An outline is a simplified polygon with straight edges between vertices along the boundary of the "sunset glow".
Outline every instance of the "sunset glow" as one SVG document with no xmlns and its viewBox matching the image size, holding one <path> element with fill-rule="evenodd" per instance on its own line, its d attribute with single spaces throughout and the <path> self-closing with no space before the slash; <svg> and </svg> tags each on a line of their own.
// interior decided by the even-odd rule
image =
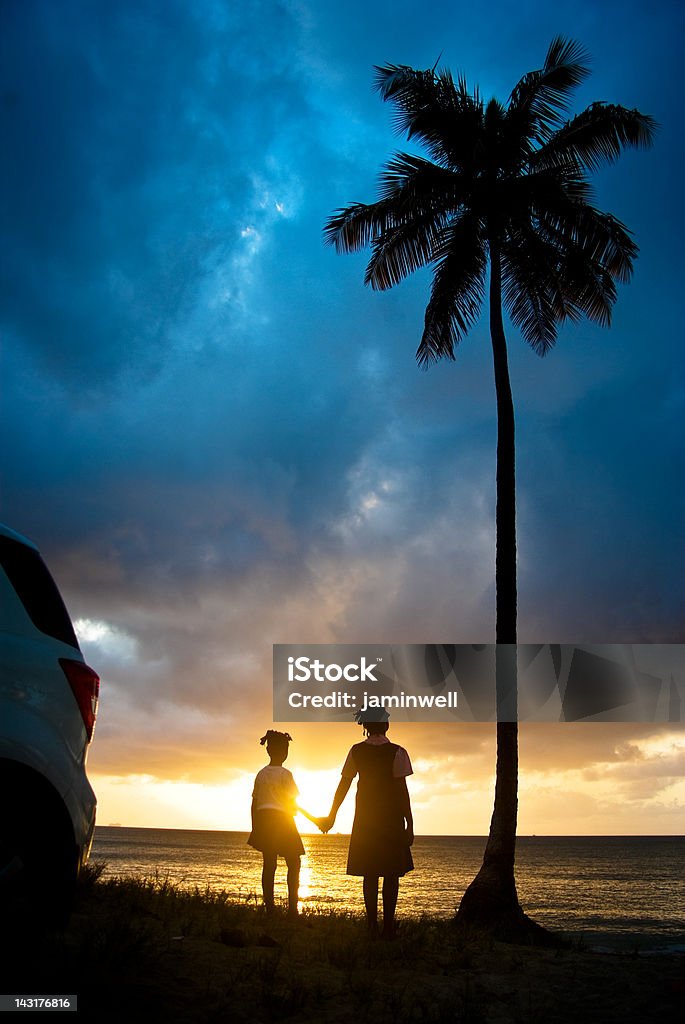
<svg viewBox="0 0 685 1024">
<path fill-rule="evenodd" d="M 650 737 L 648 726 L 620 726 L 619 741 L 611 750 L 605 748 L 606 739 L 619 727 L 558 725 L 522 727 L 520 795 L 520 832 L 540 835 L 681 834 L 685 786 L 682 774 L 683 740 L 678 732 Z M 230 783 L 172 781 L 150 775 L 112 775 L 90 772 L 99 795 L 99 823 L 178 828 L 199 828 L 249 832 L 253 776 L 266 762 L 259 747 L 252 752 L 253 770 L 237 772 Z M 414 758 L 414 774 L 409 780 L 417 834 L 484 835 L 489 825 L 493 782 L 491 753 L 495 751 L 486 727 L 464 727 L 459 732 L 460 753 Z M 334 726 L 323 739 L 310 727 L 309 736 L 292 725 L 298 749 L 286 762 L 300 790 L 299 804 L 317 817 L 328 812 L 348 746 L 360 737 Z M 433 729 L 415 726 L 396 727 L 394 739 L 412 750 L 424 746 Z M 350 832 L 354 808 L 354 785 L 339 813 L 334 831 Z M 594 733 L 593 753 L 582 765 L 576 747 L 581 729 Z M 559 767 L 544 766 L 540 761 L 553 734 Z M 295 819 L 301 833 L 316 832 L 316 827 L 300 814 Z M 335 753 L 339 764 L 331 768 L 330 761 Z M 217 764 L 216 773 L 225 773 L 225 765 Z"/>
</svg>

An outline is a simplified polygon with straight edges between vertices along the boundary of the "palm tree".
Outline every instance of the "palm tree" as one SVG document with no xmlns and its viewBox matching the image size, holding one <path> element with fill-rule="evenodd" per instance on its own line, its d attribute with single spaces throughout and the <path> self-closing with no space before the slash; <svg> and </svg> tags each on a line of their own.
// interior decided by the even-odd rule
<svg viewBox="0 0 685 1024">
<path fill-rule="evenodd" d="M 526 917 L 519 904 L 514 876 L 518 769 L 516 682 L 517 613 L 514 413 L 502 308 L 527 342 L 543 357 L 554 345 L 560 323 L 586 318 L 608 327 L 619 282 L 629 281 L 638 249 L 621 221 L 595 208 L 587 174 L 615 160 L 625 147 L 647 147 L 657 127 L 651 116 L 600 101 L 569 119 L 569 95 L 589 74 L 587 53 L 575 42 L 558 37 L 550 44 L 543 67 L 522 77 L 505 105 L 493 98 L 485 105 L 477 89 L 469 93 L 464 77 L 454 80 L 449 72 L 388 65 L 376 69 L 376 86 L 383 100 L 393 102 L 397 131 L 423 144 L 431 159 L 400 151 L 389 160 L 381 174 L 379 198 L 371 204 L 355 203 L 335 212 L 325 227 L 325 239 L 341 253 L 372 246 L 364 282 L 376 289 L 388 289 L 422 266 L 431 265 L 433 278 L 417 360 L 422 367 L 442 358 L 454 359 L 455 348 L 479 317 L 487 287 L 497 409 L 496 529 L 496 622 L 497 758 L 494 808 L 482 867 L 463 896 L 456 920 L 484 927 L 503 937 L 531 937 L 538 927 Z"/>
</svg>

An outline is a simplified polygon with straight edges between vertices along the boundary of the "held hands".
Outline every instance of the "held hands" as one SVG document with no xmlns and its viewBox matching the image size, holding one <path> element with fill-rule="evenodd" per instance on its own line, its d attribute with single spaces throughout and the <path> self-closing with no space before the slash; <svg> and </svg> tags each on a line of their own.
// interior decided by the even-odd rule
<svg viewBox="0 0 685 1024">
<path fill-rule="evenodd" d="M 412 824 L 407 824 L 405 828 L 405 840 L 408 846 L 411 847 L 414 841 L 414 833 Z"/>
<path fill-rule="evenodd" d="M 295 810 L 303 815 L 323 832 L 327 832 L 331 827 L 335 819 L 336 818 L 330 816 L 322 817 L 314 816 L 300 806 L 296 806 Z"/>
</svg>

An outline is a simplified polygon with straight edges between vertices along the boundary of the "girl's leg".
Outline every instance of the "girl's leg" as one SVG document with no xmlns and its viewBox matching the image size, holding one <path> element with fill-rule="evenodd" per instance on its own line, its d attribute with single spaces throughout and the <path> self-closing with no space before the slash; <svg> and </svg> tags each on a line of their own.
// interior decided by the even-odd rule
<svg viewBox="0 0 685 1024">
<path fill-rule="evenodd" d="M 395 929 L 395 911 L 397 902 L 399 886 L 399 876 L 385 876 L 383 882 L 383 888 L 382 892 L 383 904 L 383 934 L 387 937 L 393 937 Z"/>
<path fill-rule="evenodd" d="M 271 854 L 263 853 L 262 885 L 264 902 L 267 912 L 273 911 L 274 907 L 274 881 L 277 862 L 277 854 Z"/>
<path fill-rule="evenodd" d="M 369 931 L 373 934 L 377 933 L 378 921 L 378 892 L 379 878 L 376 876 L 363 876 L 363 893 Z"/>
<path fill-rule="evenodd" d="M 287 878 L 289 901 L 288 915 L 291 917 L 296 917 L 298 913 L 299 883 L 300 871 L 300 857 L 299 855 L 286 860 L 287 866 Z"/>
</svg>

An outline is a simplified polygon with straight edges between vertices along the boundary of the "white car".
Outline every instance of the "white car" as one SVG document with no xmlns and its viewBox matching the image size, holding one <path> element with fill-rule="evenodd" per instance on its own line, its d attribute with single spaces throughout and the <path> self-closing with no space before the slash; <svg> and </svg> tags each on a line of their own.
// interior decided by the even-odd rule
<svg viewBox="0 0 685 1024">
<path fill-rule="evenodd" d="M 35 544 L 0 523 L 0 911 L 61 923 L 67 919 L 75 882 L 89 854 L 95 822 L 96 798 L 85 773 L 86 758 L 95 723 L 99 690 L 99 676 L 83 660 L 74 629 L 59 592 Z"/>
</svg>

